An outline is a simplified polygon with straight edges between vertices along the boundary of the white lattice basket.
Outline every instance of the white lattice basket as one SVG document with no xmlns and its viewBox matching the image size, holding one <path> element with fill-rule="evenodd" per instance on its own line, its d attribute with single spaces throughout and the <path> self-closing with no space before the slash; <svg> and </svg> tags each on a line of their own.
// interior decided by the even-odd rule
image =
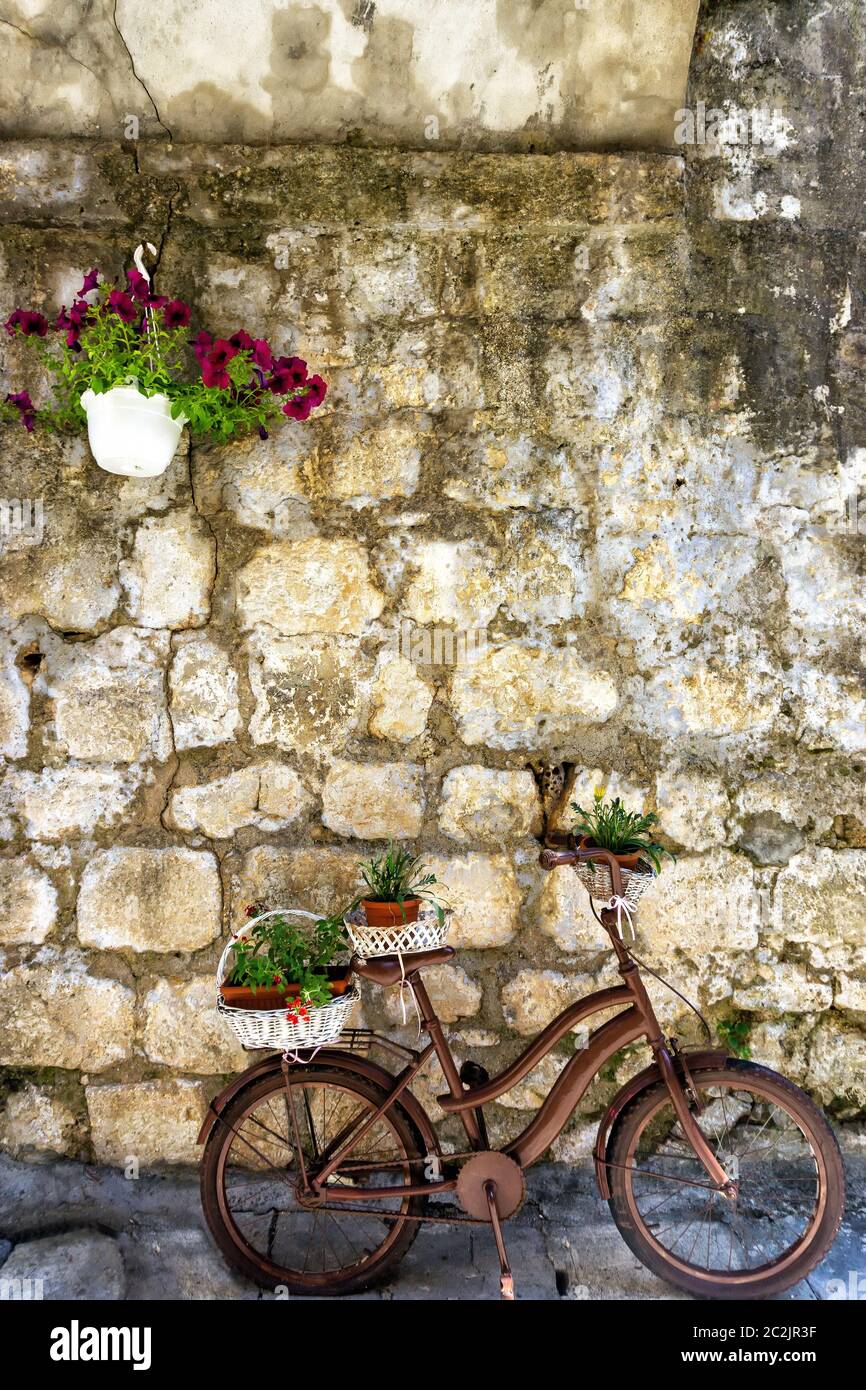
<svg viewBox="0 0 866 1390">
<path fill-rule="evenodd" d="M 594 899 L 609 901 L 614 893 L 609 865 L 601 861 L 586 861 L 574 865 L 575 871 L 583 885 Z M 636 870 L 621 869 L 623 896 L 629 907 L 635 908 L 643 894 L 656 877 L 651 868 L 647 867 Z"/>
<path fill-rule="evenodd" d="M 417 920 L 399 926 L 375 927 L 368 924 L 362 907 L 346 915 L 344 922 L 353 945 L 358 955 L 365 959 L 394 954 L 404 955 L 438 948 L 444 944 L 449 928 L 449 909 L 445 909 L 445 919 L 441 924 L 434 909 L 422 905 Z"/>
<path fill-rule="evenodd" d="M 257 922 L 268 916 L 294 916 L 317 922 L 321 916 L 303 910 L 278 908 L 254 918 L 231 937 L 222 953 L 217 970 L 217 1008 L 243 1046 L 250 1048 L 282 1049 L 294 1052 L 315 1049 L 335 1042 L 345 1027 L 352 1009 L 361 996 L 354 983 L 341 995 L 336 996 L 327 1004 L 309 1009 L 309 1017 L 292 1023 L 286 1015 L 293 1010 L 291 998 L 279 1009 L 260 1009 L 238 1008 L 227 1005 L 221 993 L 229 955 L 235 944 Z"/>
</svg>

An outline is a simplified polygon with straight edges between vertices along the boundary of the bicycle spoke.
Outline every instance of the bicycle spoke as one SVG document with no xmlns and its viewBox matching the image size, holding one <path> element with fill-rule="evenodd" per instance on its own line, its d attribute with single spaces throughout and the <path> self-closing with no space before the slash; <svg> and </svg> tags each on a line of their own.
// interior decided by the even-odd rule
<svg viewBox="0 0 866 1390">
<path fill-rule="evenodd" d="M 224 1202 L 237 1239 L 254 1256 L 286 1270 L 288 1280 L 319 1281 L 360 1269 L 391 1246 L 404 1226 L 404 1213 L 411 1200 L 394 1195 L 376 1199 L 376 1186 L 411 1182 L 411 1162 L 417 1161 L 417 1153 L 407 1151 L 386 1110 L 354 1145 L 351 1136 L 372 1118 L 374 1107 L 367 1095 L 347 1081 L 303 1077 L 291 1080 L 291 1093 L 283 1083 L 250 1107 L 230 1131 L 223 1177 Z M 337 1197 L 341 1190 L 371 1189 L 360 1210 L 347 1200 L 323 1210 L 299 1189 L 299 1176 L 305 1169 L 311 1180 L 333 1152 L 348 1144 L 347 1162 L 356 1170 L 343 1172 L 338 1167 L 328 1181 L 327 1191 Z M 301 1126 L 296 1136 L 291 1121 L 291 1098 Z M 272 1179 L 277 1173 L 282 1180 L 278 1192 Z"/>
<path fill-rule="evenodd" d="M 702 1170 L 666 1097 L 660 1100 L 657 1110 L 646 1117 L 627 1170 L 637 1214 L 655 1243 L 687 1267 L 719 1273 L 749 1271 L 771 1265 L 796 1245 L 813 1220 L 820 1186 L 816 1163 L 807 1137 L 796 1121 L 775 1101 L 747 1091 L 741 1085 L 727 1086 L 717 1083 L 701 1092 L 701 1126 L 714 1155 L 735 1174 L 738 1185 L 735 1200 L 682 1181 L 692 1163 L 697 1174 Z M 656 1195 L 666 1176 L 673 1190 L 662 1197 Z"/>
</svg>

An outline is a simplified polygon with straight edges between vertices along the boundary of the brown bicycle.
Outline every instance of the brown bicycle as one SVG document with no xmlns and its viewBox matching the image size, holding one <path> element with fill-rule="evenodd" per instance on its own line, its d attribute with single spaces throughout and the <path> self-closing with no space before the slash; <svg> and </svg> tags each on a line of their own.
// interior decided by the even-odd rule
<svg viewBox="0 0 866 1390">
<path fill-rule="evenodd" d="M 801 1280 L 828 1251 L 839 1228 L 845 1199 L 840 1151 L 828 1122 L 806 1094 L 776 1073 L 718 1050 L 686 1048 L 663 1036 L 634 958 L 619 932 L 616 910 L 607 907 L 598 916 L 611 941 L 623 983 L 571 1004 L 497 1077 L 472 1061 L 458 1068 L 424 986 L 423 970 L 453 958 L 453 948 L 353 962 L 356 974 L 382 987 L 410 983 L 429 1042 L 417 1051 L 362 1029 L 346 1035 L 346 1044 L 294 1061 L 273 1053 L 241 1074 L 213 1102 L 198 1141 L 205 1143 L 201 1176 L 202 1204 L 212 1235 L 231 1264 L 262 1286 L 302 1296 L 355 1294 L 388 1277 L 412 1243 L 421 1221 L 465 1221 L 490 1225 L 500 1259 L 502 1296 L 515 1296 L 502 1226 L 524 1200 L 524 1170 L 544 1155 L 567 1122 L 592 1079 L 624 1047 L 645 1039 L 654 1060 L 619 1091 L 601 1121 L 593 1153 L 597 1184 L 625 1241 L 640 1260 L 660 1277 L 694 1295 L 724 1299 L 769 1298 Z M 592 1032 L 586 1047 L 572 1055 L 526 1129 L 500 1151 L 489 1148 L 483 1109 L 524 1078 L 554 1046 L 589 1016 L 612 1008 L 620 1011 Z M 461 1153 L 443 1153 L 433 1123 L 410 1089 L 414 1076 L 435 1052 L 449 1089 L 438 1104 L 461 1119 L 468 1145 Z M 544 849 L 540 861 L 547 870 L 592 858 L 608 863 L 616 896 L 623 890 L 614 856 L 599 850 L 583 851 Z M 460 1213 L 427 1208 L 431 1196 L 453 1193 Z M 398 1062 L 396 1074 L 367 1055 L 374 1045 Z"/>
</svg>

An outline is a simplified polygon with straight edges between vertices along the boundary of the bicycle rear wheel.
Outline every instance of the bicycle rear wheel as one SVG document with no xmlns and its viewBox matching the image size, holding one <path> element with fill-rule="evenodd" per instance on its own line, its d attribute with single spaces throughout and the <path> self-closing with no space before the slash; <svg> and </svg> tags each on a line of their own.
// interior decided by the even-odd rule
<svg viewBox="0 0 866 1390">
<path fill-rule="evenodd" d="M 208 1137 L 201 1168 L 201 1197 L 207 1223 L 220 1249 L 232 1265 L 255 1282 L 272 1289 L 285 1288 L 290 1294 L 323 1296 L 356 1293 L 386 1278 L 408 1249 L 416 1233 L 424 1202 L 422 1197 L 367 1199 L 361 1212 L 347 1203 L 338 1213 L 306 1205 L 298 1196 L 299 1164 L 284 1077 L 277 1071 L 243 1088 L 231 1102 Z M 305 1166 L 312 1173 L 324 1149 L 356 1121 L 367 1117 L 381 1104 L 385 1093 L 368 1081 L 341 1071 L 307 1066 L 288 1073 Z M 340 1189 L 355 1184 L 368 1187 L 408 1184 L 419 1174 L 423 1148 L 413 1124 L 398 1102 L 377 1120 L 349 1157 L 353 1175 L 334 1174 L 329 1183 L 329 1205 L 336 1206 Z"/>
<path fill-rule="evenodd" d="M 733 1202 L 715 1190 L 683 1134 L 664 1082 L 654 1083 L 636 1096 L 619 1117 L 608 1146 L 612 1214 L 625 1241 L 642 1262 L 662 1278 L 694 1295 L 722 1299 L 765 1298 L 784 1291 L 809 1273 L 829 1249 L 839 1228 L 844 1206 L 844 1175 L 837 1142 L 824 1116 L 802 1090 L 766 1068 L 732 1059 L 723 1067 L 693 1074 L 704 1111 L 696 1118 L 713 1151 L 740 1189 Z"/>
</svg>

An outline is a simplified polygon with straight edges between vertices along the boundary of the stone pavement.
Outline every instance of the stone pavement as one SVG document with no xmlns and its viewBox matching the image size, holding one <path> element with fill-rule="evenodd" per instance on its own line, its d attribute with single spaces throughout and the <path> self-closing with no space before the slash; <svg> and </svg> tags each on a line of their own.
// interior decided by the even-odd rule
<svg viewBox="0 0 866 1390">
<path fill-rule="evenodd" d="M 117 1169 L 84 1166 L 68 1161 L 24 1165 L 0 1155 L 0 1281 L 43 1277 L 44 1298 L 107 1299 L 257 1299 L 269 1296 L 229 1270 L 209 1238 L 200 1213 L 197 1174 L 187 1170 L 128 1181 Z M 597 1196 L 590 1168 L 549 1164 L 529 1172 L 527 1200 L 506 1231 L 518 1296 L 527 1299 L 662 1299 L 687 1297 L 662 1283 L 638 1263 L 619 1236 L 605 1205 Z M 422 1228 L 393 1283 L 361 1297 L 402 1300 L 497 1299 L 498 1269 L 491 1233 L 479 1226 L 429 1225 Z M 825 1261 L 785 1298 L 816 1299 L 838 1296 L 828 1281 L 840 1279 L 866 1296 L 866 1158 L 848 1157 L 848 1210 L 836 1244 Z"/>
</svg>

